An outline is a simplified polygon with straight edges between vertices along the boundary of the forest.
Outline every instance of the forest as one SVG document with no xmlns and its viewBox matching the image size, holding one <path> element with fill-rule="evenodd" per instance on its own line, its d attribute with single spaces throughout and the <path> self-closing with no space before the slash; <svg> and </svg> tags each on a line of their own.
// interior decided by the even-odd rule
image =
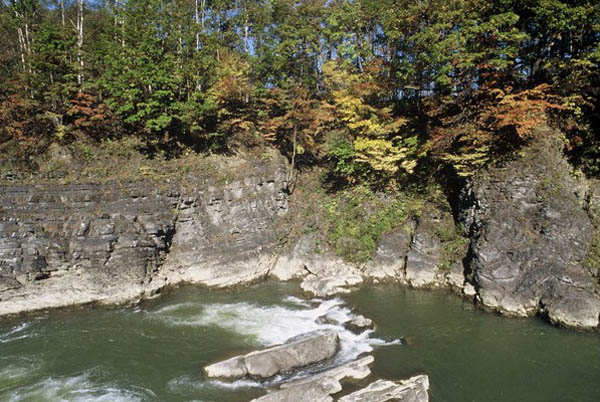
<svg viewBox="0 0 600 402">
<path fill-rule="evenodd" d="M 538 127 L 555 126 L 570 160 L 589 176 L 600 174 L 600 2 L 594 0 L 31 0 L 1 0 L 0 5 L 0 156 L 4 163 L 30 170 L 39 169 L 39 159 L 52 143 L 64 146 L 83 139 L 93 145 L 134 136 L 149 157 L 176 158 L 189 152 L 229 154 L 268 147 L 278 148 L 297 168 L 318 165 L 326 167 L 328 180 L 340 186 L 363 183 L 384 188 L 446 171 L 460 178 L 472 175 L 489 162 L 509 155 L 530 141 L 549 132 Z"/>
</svg>

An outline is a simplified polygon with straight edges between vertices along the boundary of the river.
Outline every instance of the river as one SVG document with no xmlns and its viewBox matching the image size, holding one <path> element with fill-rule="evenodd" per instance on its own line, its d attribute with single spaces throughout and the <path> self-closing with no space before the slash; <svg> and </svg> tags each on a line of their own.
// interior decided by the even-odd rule
<svg viewBox="0 0 600 402">
<path fill-rule="evenodd" d="M 432 402 L 540 402 L 559 401 L 600 402 L 600 336 L 555 328 L 537 319 L 510 319 L 480 311 L 457 297 L 443 292 L 416 291 L 392 286 L 366 288 L 343 297 L 326 300 L 303 299 L 297 285 L 269 282 L 238 291 L 217 291 L 188 286 L 171 291 L 161 297 L 130 308 L 87 308 L 53 311 L 23 318 L 0 321 L 0 401 L 13 402 L 153 401 L 168 402 L 196 401 L 211 402 L 243 402 L 263 394 L 265 385 L 251 381 L 228 383 L 206 380 L 201 372 L 204 365 L 257 348 L 282 342 L 288 338 L 310 330 L 332 328 L 339 330 L 342 346 L 336 361 L 341 362 L 371 351 L 375 355 L 374 375 L 388 379 L 402 379 L 422 372 L 430 376 Z M 358 312 L 376 321 L 376 330 L 358 334 L 345 330 L 341 324 Z"/>
</svg>

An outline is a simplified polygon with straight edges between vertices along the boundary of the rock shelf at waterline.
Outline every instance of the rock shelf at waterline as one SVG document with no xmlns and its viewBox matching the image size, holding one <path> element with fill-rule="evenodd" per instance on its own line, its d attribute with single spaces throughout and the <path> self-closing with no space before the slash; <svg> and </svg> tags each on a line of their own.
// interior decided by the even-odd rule
<svg viewBox="0 0 600 402">
<path fill-rule="evenodd" d="M 57 184 L 53 183 L 12 184 L 0 185 L 0 316 L 85 304 L 119 305 L 152 298 L 166 288 L 192 283 L 214 288 L 237 287 L 270 278 L 285 281 L 297 279 L 303 291 L 318 297 L 346 294 L 373 283 L 395 283 L 414 288 L 447 288 L 481 307 L 509 316 L 539 316 L 560 326 L 597 331 L 600 327 L 600 289 L 595 271 L 591 265 L 597 252 L 593 240 L 598 234 L 595 211 L 600 211 L 600 182 L 584 180 L 573 172 L 559 144 L 534 141 L 515 159 L 491 166 L 453 189 L 451 200 L 433 195 L 411 201 L 392 196 L 388 201 L 420 211 L 378 237 L 368 261 L 354 263 L 352 237 L 336 242 L 328 231 L 305 217 L 307 210 L 318 221 L 328 215 L 323 205 L 338 205 L 338 199 L 323 195 L 314 206 L 303 209 L 305 195 L 314 192 L 310 184 L 316 178 L 307 173 L 299 176 L 297 191 L 289 193 L 288 161 L 281 154 L 266 158 L 234 157 L 221 161 L 216 169 L 194 172 L 157 186 L 147 181 Z M 354 212 L 370 217 L 367 204 Z"/>
<path fill-rule="evenodd" d="M 428 402 L 429 378 L 425 375 L 417 376 L 404 381 L 396 382 L 381 380 L 374 381 L 370 385 L 351 394 L 335 399 L 331 396 L 344 391 L 343 382 L 363 380 L 372 374 L 369 365 L 374 362 L 373 356 L 369 355 L 354 361 L 320 372 L 309 377 L 280 385 L 278 389 L 251 401 L 252 402 L 332 402 L 336 400 L 342 402 L 384 402 L 393 400 L 403 402 Z"/>
</svg>

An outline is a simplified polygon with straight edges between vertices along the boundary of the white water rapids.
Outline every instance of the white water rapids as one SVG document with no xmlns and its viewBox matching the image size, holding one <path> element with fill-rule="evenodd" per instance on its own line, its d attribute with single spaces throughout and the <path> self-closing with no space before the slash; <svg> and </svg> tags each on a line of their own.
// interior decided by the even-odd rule
<svg viewBox="0 0 600 402">
<path fill-rule="evenodd" d="M 190 326 L 194 327 L 217 326 L 253 338 L 261 348 L 284 343 L 290 339 L 308 332 L 327 329 L 337 331 L 340 341 L 340 350 L 332 360 L 294 373 L 292 377 L 288 376 L 276 376 L 273 380 L 260 382 L 245 379 L 232 382 L 213 380 L 200 386 L 212 385 L 232 389 L 246 387 L 260 387 L 269 386 L 293 378 L 300 378 L 315 372 L 353 360 L 361 355 L 372 351 L 375 346 L 396 345 L 402 344 L 400 340 L 386 341 L 372 336 L 373 330 L 369 329 L 356 333 L 343 326 L 357 316 L 338 298 L 326 300 L 316 299 L 308 301 L 293 297 L 287 297 L 282 305 L 274 306 L 262 306 L 252 303 L 217 303 L 200 306 L 190 303 L 183 303 L 168 306 L 149 314 L 149 318 L 161 321 L 170 326 Z M 186 376 L 172 380 L 171 387 L 190 386 L 190 379 Z"/>
<path fill-rule="evenodd" d="M 300 370 L 291 375 L 260 382 L 247 379 L 232 382 L 216 381 L 206 381 L 201 374 L 201 366 L 184 374 L 171 377 L 166 384 L 167 391 L 172 394 L 192 394 L 212 389 L 210 393 L 268 386 L 292 378 L 302 377 L 317 371 L 352 360 L 380 345 L 399 344 L 399 340 L 389 342 L 373 337 L 373 330 L 368 329 L 356 334 L 343 326 L 357 316 L 339 299 L 323 300 L 319 299 L 305 300 L 293 297 L 285 297 L 276 304 L 263 305 L 253 302 L 225 302 L 221 303 L 193 301 L 175 302 L 147 310 L 141 308 L 120 310 L 142 324 L 137 336 L 149 342 L 157 341 L 162 332 L 173 334 L 185 330 L 202 336 L 203 330 L 216 327 L 241 339 L 245 349 L 258 349 L 282 343 L 289 339 L 308 332 L 327 329 L 337 331 L 340 341 L 340 350 L 332 360 L 320 365 L 315 365 L 307 370 Z M 119 378 L 101 361 L 90 359 L 88 368 L 65 376 L 44 376 L 45 370 L 52 363 L 44 353 L 35 355 L 16 355 L 4 357 L 0 354 L 0 401 L 12 402 L 136 402 L 160 400 L 152 390 L 153 384 L 139 384 Z M 40 318 L 0 330 L 0 351 L 3 345 L 16 345 L 30 341 L 44 342 L 50 330 L 41 328 L 49 323 Z M 159 328 L 153 332 L 144 331 L 144 322 L 151 328 Z M 120 333 L 112 333 L 110 338 L 118 339 Z"/>
</svg>

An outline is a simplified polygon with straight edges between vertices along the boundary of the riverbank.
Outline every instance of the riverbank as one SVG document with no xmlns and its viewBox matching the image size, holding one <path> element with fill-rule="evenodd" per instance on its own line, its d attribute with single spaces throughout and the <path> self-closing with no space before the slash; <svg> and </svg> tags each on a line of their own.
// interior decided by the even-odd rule
<svg viewBox="0 0 600 402">
<path fill-rule="evenodd" d="M 268 278 L 300 280 L 303 291 L 322 297 L 346 292 L 371 283 L 391 282 L 415 288 L 447 288 L 485 308 L 510 316 L 540 315 L 556 325 L 597 331 L 600 314 L 599 286 L 588 260 L 593 250 L 594 214 L 600 204 L 600 187 L 575 177 L 557 146 L 542 141 L 531 146 L 520 156 L 489 168 L 457 190 L 456 196 L 438 189 L 412 194 L 381 195 L 356 191 L 328 193 L 318 183 L 318 175 L 309 172 L 299 176 L 292 195 L 288 163 L 279 154 L 213 159 L 206 169 L 146 180 L 83 184 L 31 183 L 3 185 L 0 197 L 0 315 L 82 304 L 125 304 L 152 297 L 165 288 L 191 282 L 215 288 L 241 286 Z"/>
</svg>

